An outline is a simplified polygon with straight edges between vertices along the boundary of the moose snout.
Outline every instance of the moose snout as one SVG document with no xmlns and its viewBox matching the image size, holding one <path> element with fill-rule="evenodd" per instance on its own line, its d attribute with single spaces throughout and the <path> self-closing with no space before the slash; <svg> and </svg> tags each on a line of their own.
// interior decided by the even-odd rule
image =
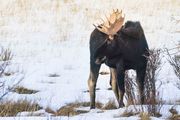
<svg viewBox="0 0 180 120">
<path fill-rule="evenodd" d="M 106 58 L 106 56 L 100 58 L 96 58 L 95 63 L 97 64 L 101 64 L 105 62 Z"/>
</svg>

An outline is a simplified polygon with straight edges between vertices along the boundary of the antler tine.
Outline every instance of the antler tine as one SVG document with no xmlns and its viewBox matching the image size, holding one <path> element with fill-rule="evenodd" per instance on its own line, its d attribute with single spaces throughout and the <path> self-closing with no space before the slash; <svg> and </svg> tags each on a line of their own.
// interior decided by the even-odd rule
<svg viewBox="0 0 180 120">
<path fill-rule="evenodd" d="M 114 8 L 113 11 L 114 12 L 115 12 Z"/>
<path fill-rule="evenodd" d="M 122 14 L 122 9 L 121 12 L 117 13 L 118 15 L 117 14 L 117 19 L 124 18 L 125 16 L 125 14 Z"/>
<path fill-rule="evenodd" d="M 117 12 L 119 12 L 118 8 L 116 11 Z"/>
<path fill-rule="evenodd" d="M 105 23 L 104 19 L 100 18 L 103 23 Z"/>
<path fill-rule="evenodd" d="M 104 23 L 108 23 L 108 27 L 110 27 L 110 22 L 108 17 L 107 16 L 106 14 L 105 16 L 107 20 L 108 21 Z"/>
<path fill-rule="evenodd" d="M 94 24 L 92 25 L 96 28 L 98 27 Z"/>
</svg>

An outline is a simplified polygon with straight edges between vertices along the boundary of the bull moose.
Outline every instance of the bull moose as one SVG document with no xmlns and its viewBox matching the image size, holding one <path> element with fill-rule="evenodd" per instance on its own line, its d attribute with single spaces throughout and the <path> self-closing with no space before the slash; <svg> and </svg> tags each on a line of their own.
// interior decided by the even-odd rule
<svg viewBox="0 0 180 120">
<path fill-rule="evenodd" d="M 95 28 L 90 37 L 90 73 L 88 81 L 88 85 L 90 94 L 90 108 L 93 109 L 95 108 L 95 92 L 97 80 L 98 77 L 101 64 L 105 63 L 106 65 L 110 67 L 110 79 L 112 87 L 112 89 L 114 92 L 117 100 L 119 104 L 119 107 L 124 107 L 123 98 L 125 92 L 124 79 L 126 69 L 127 70 L 132 69 L 136 70 L 137 77 L 137 81 L 139 86 L 140 96 L 141 97 L 140 101 L 143 105 L 144 99 L 143 93 L 144 87 L 144 82 L 146 70 L 147 61 L 148 51 L 148 45 L 142 28 L 140 22 L 127 21 L 123 26 L 125 15 L 124 16 L 121 9 L 121 11 L 117 10 L 113 10 L 113 13 L 110 14 L 109 18 L 101 24 L 97 26 L 95 24 Z"/>
</svg>

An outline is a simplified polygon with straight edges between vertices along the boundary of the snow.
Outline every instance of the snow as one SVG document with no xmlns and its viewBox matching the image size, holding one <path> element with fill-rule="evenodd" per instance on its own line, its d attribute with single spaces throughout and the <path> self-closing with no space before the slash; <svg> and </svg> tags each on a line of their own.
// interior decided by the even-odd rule
<svg viewBox="0 0 180 120">
<path fill-rule="evenodd" d="M 180 4 L 180 0 L 142 0 L 144 1 L 136 0 L 133 1 L 129 0 L 106 0 L 105 2 L 102 0 L 90 0 L 92 1 L 74 0 L 55 1 L 47 0 L 41 1 L 37 0 L 31 1 L 7 0 L 5 1 L 1 1 L 0 8 L 0 46 L 11 49 L 13 53 L 13 57 L 12 64 L 8 67 L 7 71 L 15 74 L 11 76 L 0 78 L 1 81 L 5 81 L 5 87 L 0 90 L 0 94 L 4 93 L 11 87 L 20 81 L 19 86 L 39 91 L 38 93 L 27 95 L 23 95 L 12 92 L 8 93 L 4 98 L 4 101 L 9 100 L 16 101 L 22 99 L 26 99 L 30 101 L 34 101 L 44 108 L 44 109 L 48 107 L 54 110 L 56 110 L 69 103 L 77 101 L 84 102 L 89 102 L 89 93 L 83 91 L 88 90 L 87 81 L 89 74 L 89 38 L 90 34 L 94 28 L 92 24 L 95 23 L 99 23 L 100 17 L 104 17 L 103 15 L 108 15 L 113 8 L 122 8 L 126 15 L 126 21 L 129 20 L 140 21 L 144 29 L 150 48 L 173 48 L 180 40 L 180 21 L 180 13 L 179 8 Z M 176 86 L 177 78 L 172 71 L 166 60 L 163 60 L 164 63 L 160 74 L 158 78 L 163 84 L 158 90 L 163 101 L 171 104 L 180 99 L 180 91 Z M 51 117 L 54 119 L 71 120 L 88 119 L 90 120 L 95 119 L 99 120 L 120 119 L 113 116 L 119 115 L 125 108 L 121 109 L 103 111 L 103 113 L 99 113 L 92 111 L 72 117 Z M 109 75 L 100 75 L 97 85 L 100 90 L 96 91 L 96 101 L 99 101 L 105 104 L 110 100 L 116 99 L 113 92 L 108 90 L 109 86 Z M 0 120 L 16 120 L 22 119 L 31 120 L 44 120 L 51 119 L 50 116 L 45 114 L 44 117 L 10 117 L 0 118 Z M 110 71 L 104 64 L 100 71 Z M 128 118 L 128 120 L 132 120 L 139 119 L 136 115 Z M 164 111 L 168 111 L 170 107 L 165 106 Z M 59 75 L 56 77 L 49 77 L 53 74 Z M 25 116 L 28 113 L 23 113 L 19 115 Z M 178 105 L 178 110 L 180 110 Z"/>
</svg>

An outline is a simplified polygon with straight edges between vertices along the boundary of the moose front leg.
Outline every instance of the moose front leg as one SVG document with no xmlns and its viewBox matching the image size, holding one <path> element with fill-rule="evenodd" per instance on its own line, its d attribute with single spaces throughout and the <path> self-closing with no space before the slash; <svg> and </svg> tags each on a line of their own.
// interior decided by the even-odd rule
<svg viewBox="0 0 180 120">
<path fill-rule="evenodd" d="M 99 74 L 99 70 L 101 65 L 97 65 L 97 64 L 91 62 L 90 67 L 90 73 L 88 81 L 88 84 L 90 96 L 90 109 L 94 109 L 95 107 L 95 92 L 97 80 Z"/>
</svg>

